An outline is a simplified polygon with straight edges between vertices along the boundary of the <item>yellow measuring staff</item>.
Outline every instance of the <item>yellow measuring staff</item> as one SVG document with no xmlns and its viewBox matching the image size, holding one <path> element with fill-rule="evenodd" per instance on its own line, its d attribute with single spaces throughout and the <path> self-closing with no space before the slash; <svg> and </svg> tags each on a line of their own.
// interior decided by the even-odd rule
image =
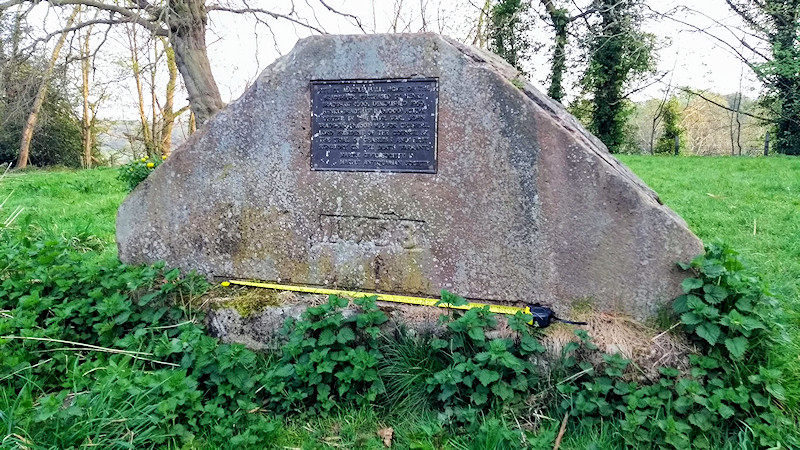
<svg viewBox="0 0 800 450">
<path fill-rule="evenodd" d="M 322 295 L 334 295 L 354 298 L 369 297 L 377 297 L 377 300 L 389 302 L 425 306 L 435 306 L 447 308 L 467 310 L 474 308 L 482 308 L 488 305 L 491 312 L 510 315 L 514 315 L 519 312 L 526 314 L 530 314 L 530 310 L 527 306 L 523 308 L 510 306 L 478 303 L 471 303 L 461 306 L 446 304 L 441 304 L 437 305 L 438 299 L 408 296 L 333 289 L 305 286 L 286 285 L 273 283 L 257 282 L 237 280 L 230 280 L 226 283 L 244 286 L 257 287 L 277 290 L 307 293 Z M 223 287 L 227 284 L 222 283 Z"/>
</svg>

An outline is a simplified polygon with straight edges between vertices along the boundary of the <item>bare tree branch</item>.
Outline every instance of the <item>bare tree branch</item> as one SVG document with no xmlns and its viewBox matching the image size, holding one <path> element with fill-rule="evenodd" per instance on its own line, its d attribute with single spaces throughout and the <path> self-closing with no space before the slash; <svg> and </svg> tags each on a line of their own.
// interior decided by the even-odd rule
<svg viewBox="0 0 800 450">
<path fill-rule="evenodd" d="M 689 94 L 698 96 L 707 102 L 731 112 L 736 112 L 736 110 L 731 108 L 705 96 L 704 93 L 690 89 L 686 87 L 678 87 L 678 89 Z M 774 119 L 765 118 L 765 117 L 749 113 L 743 111 L 739 111 L 740 114 L 763 121 L 767 123 L 775 123 Z"/>
<path fill-rule="evenodd" d="M 328 34 L 323 30 L 310 24 L 306 23 L 287 15 L 266 10 L 265 9 L 248 7 L 242 8 L 236 8 L 219 5 L 211 5 L 207 6 L 207 11 L 219 11 L 240 14 L 247 13 L 251 13 L 256 15 L 261 14 L 269 16 L 275 19 L 283 19 L 301 26 L 321 34 Z M 73 1 L 86 1 L 84 0 L 70 0 Z"/>
<path fill-rule="evenodd" d="M 319 0 L 320 4 L 322 5 L 330 11 L 336 14 L 344 17 L 353 20 L 356 25 L 364 34 L 368 33 L 364 28 L 359 17 L 355 16 L 355 15 L 339 11 L 330 6 L 323 0 Z"/>
</svg>

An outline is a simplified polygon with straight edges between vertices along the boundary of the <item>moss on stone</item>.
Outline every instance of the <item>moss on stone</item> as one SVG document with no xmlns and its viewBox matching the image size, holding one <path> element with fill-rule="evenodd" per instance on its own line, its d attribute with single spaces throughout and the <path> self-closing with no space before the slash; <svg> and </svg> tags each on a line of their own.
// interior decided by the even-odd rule
<svg viewBox="0 0 800 450">
<path fill-rule="evenodd" d="M 576 316 L 586 316 L 590 315 L 594 312 L 595 308 L 595 302 L 590 298 L 583 298 L 572 301 L 570 309 L 570 313 Z"/>
<path fill-rule="evenodd" d="M 236 310 L 241 317 L 245 318 L 258 313 L 270 307 L 280 306 L 281 302 L 276 291 L 258 288 L 244 288 L 237 291 L 233 298 L 217 303 L 217 309 L 224 308 L 230 308 Z"/>
</svg>

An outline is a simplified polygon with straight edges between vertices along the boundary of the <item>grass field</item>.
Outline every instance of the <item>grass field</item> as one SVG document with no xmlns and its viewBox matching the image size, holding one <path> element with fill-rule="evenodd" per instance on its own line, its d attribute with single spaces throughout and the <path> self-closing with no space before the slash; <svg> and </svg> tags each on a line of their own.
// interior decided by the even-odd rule
<svg viewBox="0 0 800 450">
<path fill-rule="evenodd" d="M 757 271 L 772 285 L 774 291 L 796 306 L 800 293 L 800 158 L 782 157 L 758 158 L 704 157 L 669 157 L 623 156 L 622 161 L 627 165 L 661 196 L 663 202 L 681 215 L 697 235 L 705 241 L 722 239 L 740 251 Z"/>
<path fill-rule="evenodd" d="M 800 158 L 720 158 L 623 156 L 622 160 L 660 194 L 662 201 L 683 216 L 693 231 L 706 241 L 721 239 L 734 246 L 769 283 L 792 315 L 791 341 L 773 352 L 776 364 L 786 372 L 785 383 L 790 397 L 800 398 L 800 336 L 798 332 L 800 301 Z M 115 256 L 114 231 L 116 210 L 126 193 L 123 184 L 116 180 L 116 169 L 95 169 L 86 171 L 37 171 L 10 174 L 0 182 L 0 198 L 14 192 L 2 210 L 8 213 L 18 206 L 26 208 L 17 220 L 17 225 L 47 236 L 61 236 L 72 241 L 74 247 L 95 251 L 107 257 Z M 281 429 L 280 445 L 289 448 L 383 448 L 375 433 L 378 428 L 391 425 L 395 430 L 395 447 L 427 449 L 444 448 L 497 448 L 492 444 L 500 439 L 490 430 L 475 436 L 450 436 L 441 430 L 434 415 L 383 414 L 369 408 L 355 409 L 349 408 L 326 417 L 303 417 L 285 422 Z M 562 445 L 561 449 L 610 448 L 618 431 L 606 424 L 585 429 L 580 425 L 572 426 Z M 726 448 L 758 448 L 744 437 Z M 556 422 L 545 422 L 542 433 L 554 434 L 559 427 Z M 507 428 L 499 427 L 495 432 L 500 433 Z M 0 412 L 4 400 L 0 397 Z"/>
<path fill-rule="evenodd" d="M 773 357 L 787 374 L 787 383 L 800 399 L 800 158 L 784 157 L 755 158 L 717 157 L 656 157 L 623 155 L 620 159 L 660 195 L 663 202 L 681 215 L 697 235 L 706 242 L 720 239 L 732 245 L 769 284 L 774 294 L 781 299 L 791 319 L 789 330 L 790 342 L 774 351 Z"/>
<path fill-rule="evenodd" d="M 49 236 L 61 236 L 90 246 L 94 249 L 116 254 L 115 235 L 115 218 L 117 209 L 127 193 L 122 183 L 116 179 L 117 169 L 99 168 L 94 170 L 72 171 L 63 170 L 55 171 L 32 171 L 20 173 L 9 173 L 0 183 L 0 197 L 4 199 L 11 194 L 3 209 L 8 214 L 19 206 L 25 208 L 16 221 L 17 225 L 33 227 L 34 231 Z"/>
</svg>

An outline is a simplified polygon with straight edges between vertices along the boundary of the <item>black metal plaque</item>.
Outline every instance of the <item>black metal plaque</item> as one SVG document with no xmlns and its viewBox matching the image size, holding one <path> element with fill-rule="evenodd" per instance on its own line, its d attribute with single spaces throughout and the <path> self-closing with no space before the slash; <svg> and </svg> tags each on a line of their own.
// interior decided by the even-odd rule
<svg viewBox="0 0 800 450">
<path fill-rule="evenodd" d="M 311 166 L 312 170 L 406 172 L 436 173 L 437 167 L 436 150 L 436 119 L 438 92 L 436 79 L 387 79 L 373 80 L 312 81 L 311 86 Z"/>
</svg>

